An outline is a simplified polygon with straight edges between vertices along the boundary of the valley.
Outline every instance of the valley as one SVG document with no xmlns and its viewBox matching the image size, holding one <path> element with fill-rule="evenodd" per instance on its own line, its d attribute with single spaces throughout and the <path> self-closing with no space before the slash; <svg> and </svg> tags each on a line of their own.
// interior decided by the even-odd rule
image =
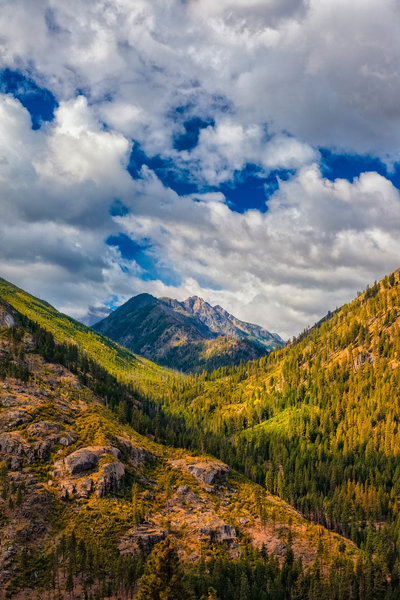
<svg viewBox="0 0 400 600">
<path fill-rule="evenodd" d="M 160 579 L 168 586 L 158 554 L 176 566 L 182 598 L 244 599 L 339 597 L 372 598 L 395 598 L 397 570 L 398 404 L 396 400 L 400 351 L 397 312 L 400 288 L 398 272 L 375 285 L 282 349 L 255 361 L 199 374 L 184 375 L 159 366 L 123 348 L 1 279 L 0 445 L 2 501 L 1 538 L 2 582 L 6 598 L 44 597 L 145 598 L 143 591 Z"/>
</svg>

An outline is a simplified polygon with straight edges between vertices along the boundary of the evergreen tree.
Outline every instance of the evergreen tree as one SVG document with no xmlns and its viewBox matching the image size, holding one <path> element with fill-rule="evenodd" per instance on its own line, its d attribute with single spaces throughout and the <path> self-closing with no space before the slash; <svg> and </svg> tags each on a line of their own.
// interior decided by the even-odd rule
<svg viewBox="0 0 400 600">
<path fill-rule="evenodd" d="M 173 538 L 170 536 L 155 546 L 147 561 L 144 574 L 139 581 L 139 590 L 135 600 L 185 600 L 189 597 L 185 589 L 184 582 L 184 573 L 178 555 Z"/>
</svg>

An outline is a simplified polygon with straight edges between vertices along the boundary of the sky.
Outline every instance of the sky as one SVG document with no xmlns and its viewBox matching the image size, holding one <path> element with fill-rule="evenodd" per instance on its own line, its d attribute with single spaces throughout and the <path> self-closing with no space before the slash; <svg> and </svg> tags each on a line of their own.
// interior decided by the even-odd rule
<svg viewBox="0 0 400 600">
<path fill-rule="evenodd" d="M 394 0 L 126 0 L 0 0 L 0 275 L 89 325 L 134 295 L 144 292 L 183 299 L 196 294 L 245 320 L 255 322 L 288 339 L 400 265 L 400 1 Z"/>
</svg>

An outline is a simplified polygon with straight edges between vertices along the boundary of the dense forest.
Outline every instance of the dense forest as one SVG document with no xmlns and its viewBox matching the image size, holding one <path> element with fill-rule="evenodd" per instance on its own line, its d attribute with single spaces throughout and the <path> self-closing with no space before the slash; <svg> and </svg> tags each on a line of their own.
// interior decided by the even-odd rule
<svg viewBox="0 0 400 600">
<path fill-rule="evenodd" d="M 400 545 L 399 512 L 400 470 L 399 460 L 400 436 L 399 426 L 400 414 L 399 394 L 400 332 L 398 318 L 400 303 L 399 276 L 397 272 L 375 284 L 356 299 L 295 340 L 286 348 L 258 361 L 177 382 L 163 406 L 165 414 L 181 415 L 185 422 L 185 431 L 169 425 L 167 416 L 160 429 L 169 443 L 189 446 L 194 443 L 217 455 L 295 506 L 307 517 L 343 534 L 365 549 L 377 548 L 390 573 L 397 569 Z"/>
</svg>

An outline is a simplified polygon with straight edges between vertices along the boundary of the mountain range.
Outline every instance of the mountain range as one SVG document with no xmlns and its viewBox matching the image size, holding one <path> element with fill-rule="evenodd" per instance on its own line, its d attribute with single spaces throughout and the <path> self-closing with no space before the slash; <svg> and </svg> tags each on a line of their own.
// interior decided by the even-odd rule
<svg viewBox="0 0 400 600">
<path fill-rule="evenodd" d="M 0 587 L 6 600 L 23 598 L 173 600 L 307 600 L 324 599 L 391 600 L 399 597 L 400 439 L 400 276 L 397 270 L 285 346 L 252 361 L 192 376 L 163 368 L 63 314 L 49 305 L 0 278 Z"/>
<path fill-rule="evenodd" d="M 186 372 L 210 371 L 221 366 L 229 366 L 259 358 L 275 348 L 283 346 L 284 342 L 279 335 L 271 333 L 257 325 L 240 321 L 218 305 L 214 307 L 197 296 L 193 296 L 182 302 L 169 298 L 156 298 L 148 294 L 141 294 L 132 298 L 105 318 L 93 326 L 96 331 L 105 335 L 136 353 L 169 367 Z"/>
</svg>

